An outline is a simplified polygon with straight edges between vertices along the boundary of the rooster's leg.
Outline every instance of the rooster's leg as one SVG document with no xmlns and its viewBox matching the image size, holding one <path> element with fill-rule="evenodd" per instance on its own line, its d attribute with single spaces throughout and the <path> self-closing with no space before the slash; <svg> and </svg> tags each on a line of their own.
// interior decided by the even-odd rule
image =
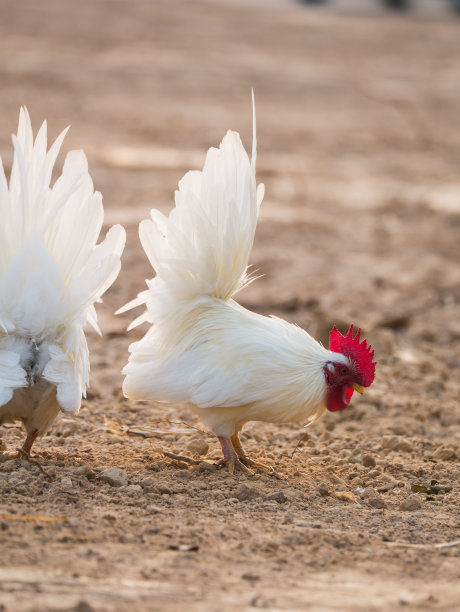
<svg viewBox="0 0 460 612">
<path fill-rule="evenodd" d="M 27 434 L 26 439 L 22 447 L 17 449 L 15 453 L 8 455 L 12 459 L 17 459 L 23 457 L 30 461 L 30 452 L 33 445 L 36 439 L 38 434 L 37 430 L 33 430 Z"/>
<path fill-rule="evenodd" d="M 33 430 L 28 432 L 27 436 L 22 448 L 18 449 L 16 454 L 13 458 L 18 458 L 23 457 L 31 464 L 37 466 L 40 472 L 46 476 L 50 481 L 52 478 L 45 470 L 42 466 L 37 460 L 30 457 L 30 452 L 33 445 L 38 435 L 38 430 Z"/>
<path fill-rule="evenodd" d="M 237 431 L 230 439 L 233 447 L 237 455 L 240 462 L 249 467 L 264 469 L 269 471 L 273 471 L 272 467 L 266 464 L 259 462 L 254 461 L 247 456 L 241 444 L 239 437 L 239 433 Z"/>
<path fill-rule="evenodd" d="M 237 452 L 234 448 L 232 442 L 232 438 L 227 438 L 218 436 L 218 439 L 221 445 L 224 457 L 223 461 L 226 465 L 228 470 L 231 474 L 234 474 L 235 469 L 240 469 L 245 472 L 252 475 L 253 473 L 240 459 Z"/>
<path fill-rule="evenodd" d="M 28 432 L 26 439 L 22 447 L 18 452 L 23 455 L 25 455 L 29 460 L 30 458 L 30 452 L 33 445 L 38 435 L 38 431 L 34 429 L 33 431 Z"/>
</svg>

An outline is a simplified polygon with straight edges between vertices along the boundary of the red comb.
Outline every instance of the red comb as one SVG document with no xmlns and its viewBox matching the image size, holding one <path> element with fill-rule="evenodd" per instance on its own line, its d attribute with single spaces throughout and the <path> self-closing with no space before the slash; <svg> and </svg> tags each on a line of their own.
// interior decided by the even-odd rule
<svg viewBox="0 0 460 612">
<path fill-rule="evenodd" d="M 353 325 L 351 325 L 345 337 L 340 333 L 338 329 L 334 326 L 330 333 L 329 344 L 329 350 L 346 355 L 355 363 L 361 376 L 361 384 L 366 387 L 371 385 L 375 376 L 375 367 L 376 363 L 373 361 L 374 353 L 371 346 L 368 346 L 366 338 L 360 343 L 361 328 L 360 327 L 353 338 Z"/>
</svg>

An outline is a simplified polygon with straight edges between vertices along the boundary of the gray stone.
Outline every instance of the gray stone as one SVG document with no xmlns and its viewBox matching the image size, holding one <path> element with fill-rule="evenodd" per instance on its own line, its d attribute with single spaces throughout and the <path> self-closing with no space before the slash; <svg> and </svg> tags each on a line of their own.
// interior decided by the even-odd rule
<svg viewBox="0 0 460 612">
<path fill-rule="evenodd" d="M 268 500 L 272 500 L 277 502 L 280 504 L 284 503 L 287 501 L 287 497 L 283 491 L 278 491 L 280 492 L 273 493 L 267 496 L 266 499 Z"/>
<path fill-rule="evenodd" d="M 69 437 L 78 431 L 81 425 L 78 421 L 73 419 L 67 418 L 63 418 L 54 426 L 54 433 L 59 435 L 63 438 Z"/>
<path fill-rule="evenodd" d="M 385 436 L 383 442 L 383 448 L 395 451 L 410 452 L 414 449 L 412 445 L 407 439 L 395 435 L 393 436 Z"/>
<path fill-rule="evenodd" d="M 76 468 L 75 473 L 76 475 L 85 477 L 89 479 L 91 479 L 95 478 L 95 474 L 93 470 L 87 465 L 83 465 Z"/>
<path fill-rule="evenodd" d="M 325 482 L 321 482 L 317 487 L 316 490 L 322 498 L 330 495 L 330 491 L 328 486 Z"/>
<path fill-rule="evenodd" d="M 163 483 L 158 483 L 155 488 L 155 492 L 156 492 L 163 495 L 169 495 L 174 491 L 170 487 Z"/>
<path fill-rule="evenodd" d="M 414 511 L 419 510 L 422 508 L 422 504 L 418 496 L 416 495 L 410 495 L 400 504 L 399 509 L 405 511 Z"/>
<path fill-rule="evenodd" d="M 246 484 L 242 484 L 235 493 L 235 497 L 240 501 L 245 501 L 254 499 L 259 496 L 259 492 L 255 487 L 250 487 Z"/>
<path fill-rule="evenodd" d="M 348 486 L 346 482 L 342 479 L 336 475 L 332 475 L 331 480 L 332 478 L 332 481 L 335 485 L 335 490 L 338 491 L 344 491 L 348 490 Z"/>
<path fill-rule="evenodd" d="M 128 477 L 125 471 L 117 467 L 112 467 L 105 470 L 99 475 L 99 479 L 103 482 L 107 482 L 112 486 L 120 487 L 121 486 L 126 486 L 128 483 Z"/>
<path fill-rule="evenodd" d="M 207 442 L 201 438 L 196 439 L 192 440 L 188 443 L 186 448 L 188 452 L 198 456 L 206 456 L 209 450 L 209 446 Z"/>
<path fill-rule="evenodd" d="M 73 610 L 73 612 L 95 612 L 94 608 L 87 602 L 84 600 L 80 600 Z"/>
<path fill-rule="evenodd" d="M 139 485 L 135 484 L 131 484 L 123 488 L 123 493 L 124 493 L 129 496 L 134 496 L 140 494 L 138 493 L 143 493 L 143 488 Z"/>
<path fill-rule="evenodd" d="M 65 491 L 69 491 L 73 489 L 73 484 L 71 478 L 67 476 L 65 476 L 60 479 L 60 488 Z"/>
<path fill-rule="evenodd" d="M 382 509 L 386 507 L 386 505 L 384 500 L 381 495 L 376 495 L 368 498 L 367 503 L 369 507 L 378 509 Z"/>
<path fill-rule="evenodd" d="M 215 464 L 207 461 L 203 461 L 193 466 L 189 469 L 193 473 L 199 473 L 214 472 L 219 468 Z M 230 475 L 228 472 L 222 471 L 220 477 L 225 478 L 227 474 Z"/>
<path fill-rule="evenodd" d="M 147 477 L 140 482 L 140 485 L 145 489 L 151 489 L 155 487 L 157 483 L 157 479 L 156 479 L 152 477 Z"/>
<path fill-rule="evenodd" d="M 437 460 L 446 461 L 455 458 L 455 450 L 452 448 L 439 448 L 433 453 L 433 458 Z"/>
<path fill-rule="evenodd" d="M 372 454 L 364 454 L 362 458 L 362 464 L 366 467 L 375 467 L 376 465 L 376 461 Z"/>
</svg>

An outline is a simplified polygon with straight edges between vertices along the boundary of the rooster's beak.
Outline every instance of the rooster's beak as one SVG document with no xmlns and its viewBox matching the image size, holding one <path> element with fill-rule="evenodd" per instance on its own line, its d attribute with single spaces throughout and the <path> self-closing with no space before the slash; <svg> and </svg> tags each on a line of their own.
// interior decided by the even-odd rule
<svg viewBox="0 0 460 612">
<path fill-rule="evenodd" d="M 361 394 L 363 394 L 365 390 L 364 386 L 360 385 L 356 383 L 352 383 L 351 387 L 356 391 Z"/>
</svg>

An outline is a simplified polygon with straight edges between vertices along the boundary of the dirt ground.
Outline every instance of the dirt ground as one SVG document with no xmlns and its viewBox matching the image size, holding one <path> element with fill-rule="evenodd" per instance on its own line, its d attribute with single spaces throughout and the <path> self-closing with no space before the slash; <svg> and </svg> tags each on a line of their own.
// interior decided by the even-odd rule
<svg viewBox="0 0 460 612">
<path fill-rule="evenodd" d="M 88 333 L 92 359 L 92 385 L 78 417 L 61 419 L 34 450 L 52 481 L 31 464 L 0 461 L 0 611 L 160 611 L 285 610 L 338 611 L 410 610 L 451 611 L 460 607 L 460 546 L 439 546 L 460 540 L 460 321 L 460 130 L 458 119 L 460 92 L 460 22 L 396 16 L 342 16 L 294 4 L 189 1 L 51 0 L 11 2 L 0 0 L 0 153 L 7 168 L 11 162 L 10 134 L 15 130 L 19 106 L 26 103 L 36 127 L 47 117 L 52 137 L 68 124 L 73 124 L 63 149 L 85 148 L 95 184 L 104 196 L 107 225 L 121 221 L 129 231 L 121 275 L 98 309 L 104 338 Z M 375 384 L 343 413 L 328 414 L 310 427 L 251 423 L 242 440 L 253 457 L 275 465 L 276 473 L 232 476 L 211 464 L 220 454 L 217 444 L 187 409 L 126 401 L 121 394 L 121 369 L 127 358 L 127 346 L 146 330 L 124 333 L 133 315 L 113 316 L 113 312 L 144 288 L 144 279 L 152 274 L 137 238 L 137 225 L 153 205 L 168 211 L 176 184 L 187 169 L 201 167 L 207 147 L 218 143 L 228 128 L 237 129 L 249 148 L 251 129 L 250 87 L 256 93 L 259 149 L 258 176 L 267 186 L 251 262 L 265 275 L 239 295 L 243 305 L 299 323 L 324 342 L 332 324 L 359 323 L 376 349 L 378 368 Z M 208 463 L 188 468 L 163 456 L 163 450 L 184 454 L 207 453 Z M 450 493 L 411 493 L 411 485 L 434 480 L 454 487 Z M 21 444 L 24 435 L 20 425 L 3 427 L 0 434 L 10 451 Z M 118 487 L 108 483 L 100 473 L 113 466 L 122 470 Z M 60 520 L 17 520 L 43 516 Z"/>
</svg>

